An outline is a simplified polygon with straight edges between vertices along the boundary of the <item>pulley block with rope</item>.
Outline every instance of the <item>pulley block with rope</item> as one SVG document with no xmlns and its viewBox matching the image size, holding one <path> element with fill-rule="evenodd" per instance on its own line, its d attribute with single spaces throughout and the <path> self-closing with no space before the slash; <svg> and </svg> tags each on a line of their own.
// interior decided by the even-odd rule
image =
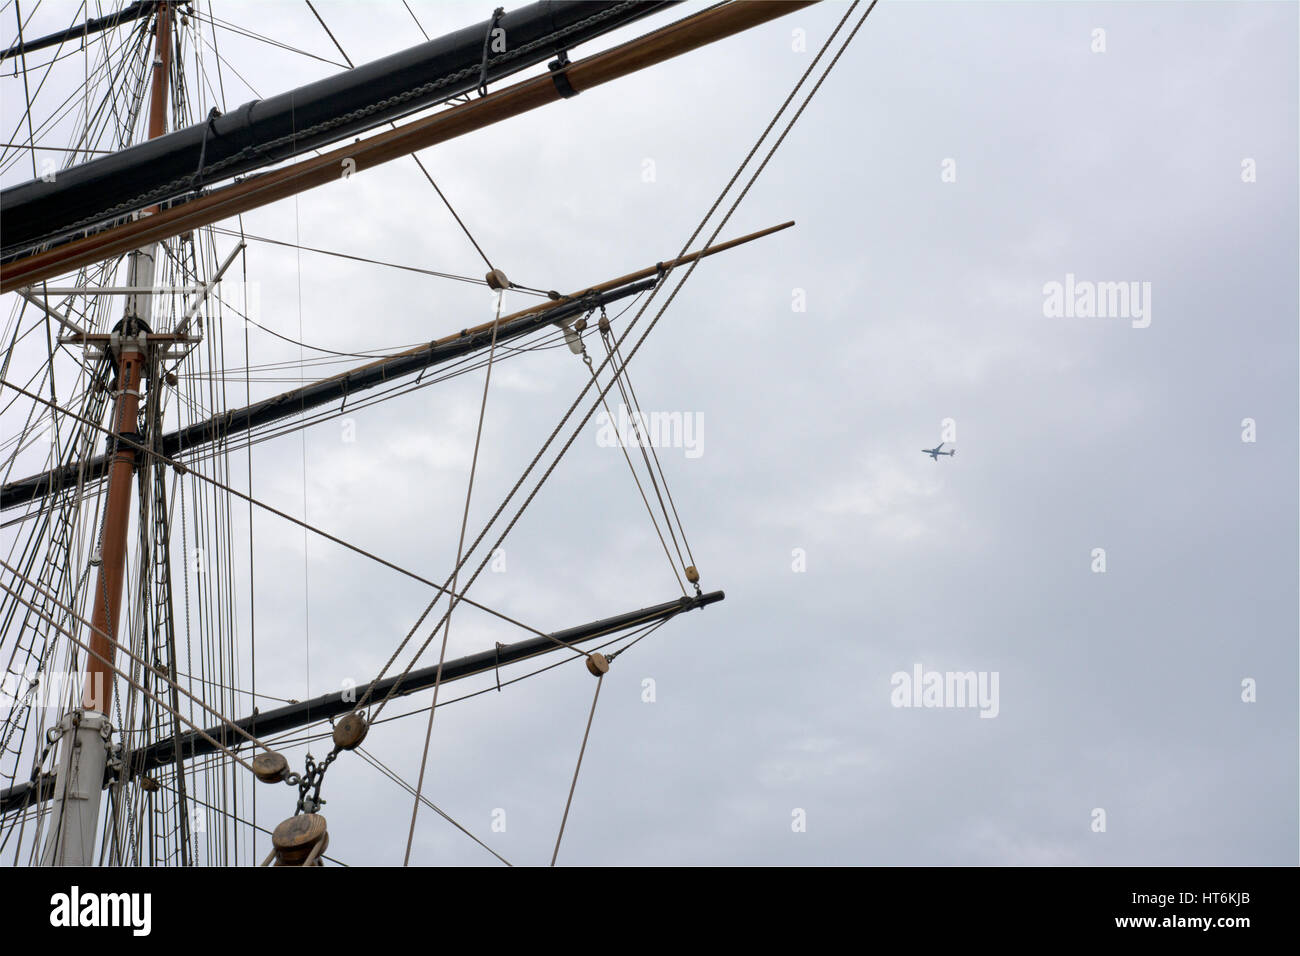
<svg viewBox="0 0 1300 956">
<path fill-rule="evenodd" d="M 609 671 L 610 665 L 609 660 L 602 654 L 598 652 L 594 652 L 586 656 L 586 667 L 593 676 L 601 677 Z"/>
<path fill-rule="evenodd" d="M 285 779 L 289 773 L 288 761 L 282 754 L 272 751 L 267 751 L 254 757 L 252 764 L 252 771 L 262 783 L 278 783 Z"/>
<path fill-rule="evenodd" d="M 354 711 L 342 717 L 334 726 L 332 736 L 337 750 L 353 750 L 365 739 L 369 726 L 364 716 Z"/>
<path fill-rule="evenodd" d="M 298 789 L 298 798 L 294 815 L 277 825 L 272 837 L 273 851 L 261 865 L 292 866 L 322 866 L 320 858 L 328 844 L 326 821 L 318 812 L 326 801 L 320 796 L 325 772 L 341 752 L 356 749 L 366 737 L 370 726 L 364 715 L 355 711 L 343 716 L 333 727 L 332 736 L 334 746 L 322 762 L 317 763 L 309 752 L 306 756 L 303 774 L 290 772 L 288 762 L 282 753 L 269 750 L 257 755 L 252 762 L 252 771 L 259 780 L 266 783 L 285 783 Z"/>
<path fill-rule="evenodd" d="M 272 851 L 261 865 L 290 866 L 323 866 L 322 856 L 329 843 L 326 819 L 317 813 L 303 813 L 286 819 L 275 828 L 272 835 Z"/>
</svg>

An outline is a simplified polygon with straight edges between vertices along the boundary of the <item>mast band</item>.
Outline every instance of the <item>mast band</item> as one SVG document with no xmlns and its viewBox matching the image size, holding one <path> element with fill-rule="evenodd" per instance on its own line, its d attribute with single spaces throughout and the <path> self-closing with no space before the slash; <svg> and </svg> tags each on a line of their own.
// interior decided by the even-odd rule
<svg viewBox="0 0 1300 956">
<path fill-rule="evenodd" d="M 579 91 L 573 88 L 568 79 L 566 69 L 571 64 L 566 51 L 560 53 L 557 59 L 548 65 L 556 90 L 561 97 L 567 99 L 578 95 Z"/>
</svg>

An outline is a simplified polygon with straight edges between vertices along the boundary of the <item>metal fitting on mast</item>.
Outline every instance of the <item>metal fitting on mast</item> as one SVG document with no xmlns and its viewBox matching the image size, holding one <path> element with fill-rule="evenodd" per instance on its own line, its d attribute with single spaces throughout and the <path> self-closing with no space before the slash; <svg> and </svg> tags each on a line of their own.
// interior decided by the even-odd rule
<svg viewBox="0 0 1300 956">
<path fill-rule="evenodd" d="M 54 801 L 61 811 L 54 819 L 54 831 L 49 834 L 44 847 L 41 862 L 42 866 L 89 866 L 94 864 L 97 839 L 99 801 L 110 751 L 112 727 L 106 714 L 80 709 L 65 713 L 58 726 L 60 751 Z"/>
</svg>

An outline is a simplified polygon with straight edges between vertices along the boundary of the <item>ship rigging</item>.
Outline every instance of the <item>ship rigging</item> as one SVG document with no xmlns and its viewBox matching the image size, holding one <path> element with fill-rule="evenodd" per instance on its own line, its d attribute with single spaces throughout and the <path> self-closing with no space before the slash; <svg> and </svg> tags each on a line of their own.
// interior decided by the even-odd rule
<svg viewBox="0 0 1300 956">
<path fill-rule="evenodd" d="M 736 237 L 728 223 L 876 5 L 852 2 L 679 251 L 634 271 L 563 292 L 511 282 L 527 265 L 493 262 L 416 153 L 539 109 L 581 109 L 581 94 L 810 6 L 807 2 L 728 0 L 584 57 L 580 47 L 676 6 L 661 2 L 538 2 L 359 66 L 314 5 L 310 10 L 349 69 L 266 99 L 230 107 L 207 71 L 223 67 L 216 31 L 234 29 L 206 4 L 156 0 L 30 38 L 16 1 L 17 35 L 0 56 L 23 79 L 26 107 L 0 159 L 0 172 L 30 158 L 33 179 L 0 190 L 0 292 L 13 294 L 0 371 L 0 526 L 10 538 L 0 562 L 0 650 L 7 707 L 0 722 L 0 852 L 13 863 L 136 865 L 250 864 L 315 865 L 346 862 L 346 848 L 330 847 L 323 792 L 349 761 L 362 760 L 412 797 L 402 861 L 409 862 L 422 806 L 506 864 L 504 856 L 425 795 L 435 714 L 490 687 L 440 699 L 444 684 L 491 674 L 496 690 L 578 660 L 592 678 L 592 696 L 549 863 L 559 860 L 603 683 L 625 652 L 669 622 L 723 601 L 722 590 L 706 590 L 662 457 L 642 433 L 618 445 L 680 596 L 555 630 L 529 624 L 469 593 L 592 418 L 618 401 L 640 421 L 632 361 L 701 262 L 790 229 L 790 220 Z M 250 247 L 278 241 L 244 231 L 243 214 L 409 157 L 484 262 L 483 279 L 351 254 L 345 258 L 480 286 L 493 295 L 493 315 L 416 345 L 345 352 L 310 345 L 266 327 L 247 302 Z M 482 376 L 453 564 L 444 575 L 427 575 L 335 533 L 306 513 L 305 443 L 302 511 L 274 505 L 253 485 L 253 449 L 464 376 Z M 256 691 L 256 643 L 238 640 L 273 596 L 258 593 L 252 538 L 254 518 L 301 532 L 305 573 L 309 539 L 347 553 L 419 585 L 428 602 L 404 634 L 377 633 L 383 666 L 367 680 L 343 689 L 270 702 Z M 475 522 L 495 371 L 552 354 L 580 364 L 581 388 L 484 523 Z M 362 745 L 398 719 L 427 713 L 418 779 L 408 782 Z M 460 607 L 528 636 L 470 654 L 449 656 L 451 621 Z M 77 56 L 85 65 L 82 91 L 39 120 L 38 95 L 57 63 Z M 248 348 L 250 327 L 276 334 L 300 356 L 258 366 Z M 37 165 L 38 141 L 70 128 L 75 134 L 53 171 Z M 236 600 L 237 517 L 247 529 L 246 600 Z M 40 706 L 57 674 L 79 675 L 53 708 Z M 287 817 L 273 830 L 258 823 L 256 800 Z M 431 691 L 429 704 L 395 715 L 389 704 Z M 297 386 L 254 397 L 254 374 L 262 385 L 284 377 Z M 309 382 L 307 370 L 347 366 Z M 296 238 L 292 249 L 333 256 Z"/>
</svg>

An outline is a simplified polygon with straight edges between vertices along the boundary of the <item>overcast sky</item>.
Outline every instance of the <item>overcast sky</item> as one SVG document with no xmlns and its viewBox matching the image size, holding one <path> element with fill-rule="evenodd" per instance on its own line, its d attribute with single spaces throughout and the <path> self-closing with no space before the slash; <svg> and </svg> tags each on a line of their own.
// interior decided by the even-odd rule
<svg viewBox="0 0 1300 956">
<path fill-rule="evenodd" d="M 697 421 L 699 445 L 659 453 L 706 590 L 725 589 L 726 602 L 674 620 L 618 659 L 604 681 L 559 860 L 574 864 L 1295 864 L 1297 845 L 1297 26 L 1293 3 L 880 3 L 720 238 L 795 219 L 797 227 L 701 264 L 629 366 L 642 406 Z M 828 2 L 572 99 L 420 154 L 493 263 L 522 285 L 571 291 L 675 255 L 847 7 Z M 483 381 L 479 372 L 402 397 L 338 420 L 253 448 L 254 496 L 438 581 L 454 562 Z M 585 429 L 505 543 L 505 573 L 484 572 L 470 596 L 548 632 L 680 595 L 620 451 L 598 444 L 595 422 Z M 580 662 L 437 711 L 425 794 L 516 865 L 549 862 L 595 684 Z M 430 589 L 263 513 L 255 516 L 257 691 L 296 700 L 372 678 L 427 604 Z M 251 242 L 247 276 L 261 287 L 261 323 L 291 338 L 342 352 L 421 342 L 493 317 L 484 288 Z M 413 162 L 403 159 L 244 216 L 247 233 L 458 274 L 480 276 L 486 268 Z M 474 537 L 582 387 L 586 369 L 564 348 L 514 358 L 494 369 L 469 517 Z M 412 800 L 356 755 L 341 755 L 325 780 L 331 855 L 352 865 L 401 863 Z M 225 109 L 336 72 L 328 64 L 221 31 Z M 316 2 L 353 62 L 361 63 L 423 40 L 401 3 Z M 997 675 L 997 708 L 894 706 L 895 674 L 915 670 Z M 326 58 L 339 55 L 304 3 L 217 3 L 217 16 Z M 1045 285 L 1138 282 L 1144 317 L 1049 316 Z M 492 857 L 426 809 L 417 821 L 413 863 L 492 864 Z M 411 782 L 420 769 L 424 714 L 380 725 L 364 746 Z M 449 658 L 529 636 L 472 608 L 453 615 Z M 483 20 L 492 4 L 410 2 L 430 36 Z M 245 512 L 235 508 L 242 687 L 251 686 Z M 257 822 L 270 828 L 294 810 L 289 789 L 259 788 Z M 253 362 L 296 359 L 299 350 L 253 329 Z M 22 116 L 20 80 L 2 79 L 6 131 Z M 389 704 L 385 717 L 428 707 L 428 692 Z M 928 458 L 951 418 L 956 457 Z M 229 365 L 242 365 L 242 331 L 225 329 Z M 575 57 L 640 33 L 637 26 L 575 52 Z M 443 701 L 492 681 L 448 684 Z M 293 383 L 256 382 L 255 399 Z"/>
</svg>

